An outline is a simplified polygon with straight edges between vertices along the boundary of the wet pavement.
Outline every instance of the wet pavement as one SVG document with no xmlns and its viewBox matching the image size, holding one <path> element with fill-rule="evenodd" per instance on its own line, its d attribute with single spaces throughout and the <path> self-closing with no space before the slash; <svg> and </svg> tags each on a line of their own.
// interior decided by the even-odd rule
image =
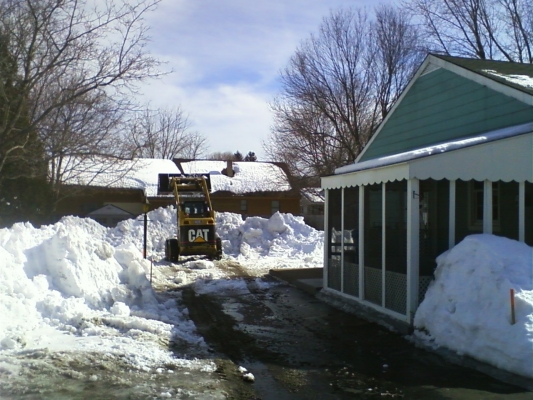
<svg viewBox="0 0 533 400">
<path fill-rule="evenodd" d="M 478 371 L 451 363 L 442 356 L 416 347 L 402 335 L 390 331 L 381 326 L 330 306 L 307 292 L 285 283 L 273 285 L 266 289 L 259 288 L 254 279 L 248 278 L 248 293 L 197 295 L 190 287 L 184 290 L 183 299 L 199 332 L 212 349 L 213 356 L 220 367 L 223 389 L 232 399 L 352 399 L 365 398 L 441 399 L 533 399 L 533 392 L 518 386 L 503 382 Z M 256 378 L 254 383 L 245 383 L 236 371 L 239 366 L 247 368 Z"/>
<path fill-rule="evenodd" d="M 480 373 L 481 365 L 458 357 L 450 363 L 450 354 L 438 354 L 416 347 L 405 336 L 325 302 L 320 291 L 322 270 L 274 271 L 259 280 L 236 262 L 224 260 L 215 263 L 215 267 L 223 271 L 225 279 L 243 279 L 247 285 L 235 285 L 236 290 L 224 290 L 201 294 L 194 291 L 195 284 L 178 284 L 175 280 L 177 272 L 192 273 L 186 266 L 161 264 L 157 266 L 160 279 L 154 287 L 162 299 L 174 299 L 179 307 L 185 307 L 208 346 L 194 347 L 187 343 L 165 343 L 179 357 L 194 361 L 199 367 L 187 368 L 166 365 L 152 370 L 132 370 L 126 355 L 91 353 L 57 353 L 39 350 L 21 352 L 16 360 L 0 359 L 0 399 L 14 400 L 97 399 L 135 400 L 173 398 L 178 399 L 262 399 L 266 400 L 303 399 L 494 399 L 529 400 L 533 398 L 533 383 L 515 379 L 491 367 Z M 255 382 L 246 381 L 239 367 L 244 367 L 255 376 Z M 15 374 L 8 365 L 18 366 Z"/>
</svg>

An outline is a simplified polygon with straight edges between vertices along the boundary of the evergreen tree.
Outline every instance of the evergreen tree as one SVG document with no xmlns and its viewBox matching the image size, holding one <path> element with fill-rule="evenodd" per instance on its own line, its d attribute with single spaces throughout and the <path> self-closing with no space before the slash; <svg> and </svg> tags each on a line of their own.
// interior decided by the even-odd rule
<svg viewBox="0 0 533 400">
<path fill-rule="evenodd" d="M 257 157 L 254 152 L 250 151 L 246 156 L 244 159 L 246 161 L 257 161 Z"/>
</svg>

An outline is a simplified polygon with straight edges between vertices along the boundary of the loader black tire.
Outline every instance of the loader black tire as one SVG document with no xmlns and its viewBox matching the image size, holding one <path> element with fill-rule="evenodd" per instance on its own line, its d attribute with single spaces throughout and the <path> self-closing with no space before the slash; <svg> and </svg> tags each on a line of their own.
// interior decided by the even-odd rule
<svg viewBox="0 0 533 400">
<path fill-rule="evenodd" d="M 179 246 L 178 239 L 173 238 L 171 239 L 167 239 L 165 242 L 165 259 L 170 262 L 178 262 L 179 260 L 179 255 L 180 251 Z"/>
<path fill-rule="evenodd" d="M 216 239 L 216 253 L 215 258 L 216 260 L 220 260 L 222 257 L 222 248 L 221 239 L 222 238 L 218 237 Z"/>
</svg>

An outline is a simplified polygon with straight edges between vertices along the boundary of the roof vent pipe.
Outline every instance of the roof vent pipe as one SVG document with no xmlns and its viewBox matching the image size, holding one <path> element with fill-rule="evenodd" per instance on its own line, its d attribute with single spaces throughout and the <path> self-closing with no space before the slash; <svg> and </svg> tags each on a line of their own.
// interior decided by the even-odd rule
<svg viewBox="0 0 533 400">
<path fill-rule="evenodd" d="M 234 172 L 232 166 L 232 160 L 228 160 L 227 162 L 227 166 L 226 171 L 228 177 L 232 177 L 234 176 Z"/>
</svg>

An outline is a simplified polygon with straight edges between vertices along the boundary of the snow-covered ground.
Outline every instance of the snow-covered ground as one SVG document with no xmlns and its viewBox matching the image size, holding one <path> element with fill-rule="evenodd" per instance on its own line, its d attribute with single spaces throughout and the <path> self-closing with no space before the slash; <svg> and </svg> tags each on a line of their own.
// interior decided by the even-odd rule
<svg viewBox="0 0 533 400">
<path fill-rule="evenodd" d="M 120 358 L 134 370 L 141 371 L 182 368 L 211 371 L 216 368 L 212 362 L 180 357 L 168 349 L 174 345 L 202 349 L 206 346 L 189 317 L 187 309 L 180 304 L 179 299 L 160 296 L 153 289 L 170 278 L 173 284 L 195 284 L 197 291 L 218 291 L 245 285 L 238 281 L 227 280 L 228 274 L 208 260 L 188 261 L 172 278 L 160 274 L 165 239 L 175 235 L 176 211 L 172 207 L 149 212 L 148 261 L 142 258 L 143 220 L 128 220 L 109 230 L 92 220 L 68 217 L 53 225 L 36 228 L 28 223 L 15 224 L 11 229 L 0 229 L 0 373 L 3 379 L 17 376 L 22 363 L 17 356 L 35 351 L 81 353 L 98 353 Z M 239 215 L 220 212 L 217 216 L 218 232 L 222 239 L 225 259 L 237 261 L 248 270 L 249 275 L 261 276 L 271 267 L 314 267 L 322 265 L 323 233 L 304 224 L 303 219 L 279 213 L 268 219 L 253 217 L 243 221 Z M 153 274 L 153 287 L 149 281 Z"/>
<path fill-rule="evenodd" d="M 27 223 L 0 230 L 0 378 L 16 377 L 23 365 L 22 356 L 35 352 L 81 354 L 86 353 L 119 358 L 133 371 L 171 372 L 177 369 L 212 372 L 216 367 L 208 358 L 197 359 L 169 349 L 207 348 L 178 297 L 163 296 L 153 290 L 171 279 L 174 285 L 194 284 L 197 293 L 247 289 L 242 280 L 229 280 L 230 273 L 206 260 L 185 262 L 172 276 L 161 274 L 165 239 L 175 234 L 175 209 L 167 208 L 149 212 L 148 261 L 142 258 L 143 223 L 141 219 L 124 221 L 115 228 L 104 228 L 93 220 L 68 217 L 53 225 L 36 228 Z M 439 257 L 436 277 L 416 315 L 417 339 L 452 349 L 522 375 L 533 377 L 533 305 L 532 248 L 514 241 L 489 235 L 476 235 L 467 238 L 453 249 Z M 277 213 L 269 219 L 251 217 L 243 221 L 239 215 L 220 212 L 217 216 L 217 231 L 223 242 L 224 258 L 220 263 L 238 263 L 260 285 L 269 285 L 259 278 L 271 268 L 321 267 L 323 259 L 323 233 L 304 224 L 302 218 Z M 516 295 L 515 325 L 511 325 L 509 291 L 512 287 Z M 87 379 L 98 380 L 98 375 L 90 375 Z"/>
</svg>

